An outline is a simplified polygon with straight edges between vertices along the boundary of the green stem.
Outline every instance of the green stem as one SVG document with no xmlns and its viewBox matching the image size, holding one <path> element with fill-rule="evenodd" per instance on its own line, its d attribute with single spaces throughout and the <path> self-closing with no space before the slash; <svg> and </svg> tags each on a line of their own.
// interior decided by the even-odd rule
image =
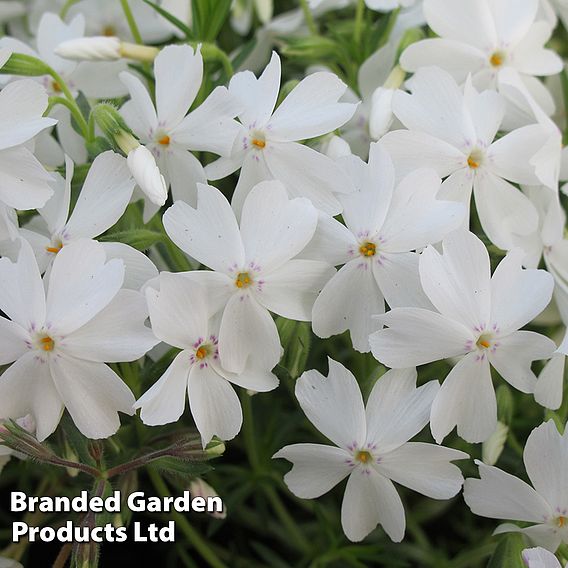
<svg viewBox="0 0 568 568">
<path fill-rule="evenodd" d="M 138 27 L 129 4 L 127 0 L 120 0 L 121 5 L 126 19 L 133 37 L 134 41 L 138 44 L 143 44 L 142 38 Z"/>
<path fill-rule="evenodd" d="M 210 566 L 214 568 L 229 568 L 217 556 L 213 550 L 208 545 L 198 532 L 194 529 L 184 516 L 175 511 L 170 514 L 176 523 L 188 540 Z M 148 468 L 147 472 L 157 492 L 163 498 L 172 496 L 166 484 L 158 472 L 152 468 Z"/>
<path fill-rule="evenodd" d="M 241 398 L 242 399 L 243 417 L 243 433 L 246 450 L 253 471 L 258 472 L 260 463 L 255 441 L 254 428 L 254 417 L 253 417 L 251 396 L 244 391 Z"/>
<path fill-rule="evenodd" d="M 77 106 L 69 101 L 67 98 L 53 96 L 49 98 L 49 105 L 46 114 L 56 105 L 61 105 L 66 107 L 71 113 L 84 134 L 85 138 L 89 141 L 89 129 L 87 124 L 81 112 Z"/>
<path fill-rule="evenodd" d="M 310 9 L 308 4 L 308 0 L 300 0 L 300 4 L 303 11 L 305 20 L 312 35 L 318 35 L 318 30 L 314 20 L 313 15 Z"/>
<path fill-rule="evenodd" d="M 263 489 L 276 515 L 285 527 L 289 535 L 296 544 L 297 548 L 303 552 L 310 552 L 310 546 L 304 535 L 299 528 L 292 517 L 287 510 L 274 488 L 271 486 L 265 485 Z"/>
<path fill-rule="evenodd" d="M 60 15 L 61 21 L 65 19 L 69 10 L 73 5 L 79 1 L 80 0 L 67 0 L 64 5 L 61 9 L 60 11 Z"/>
<path fill-rule="evenodd" d="M 354 37 L 354 41 L 357 47 L 361 42 L 363 23 L 364 16 L 365 10 L 365 4 L 364 0 L 358 0 L 355 17 Z"/>
</svg>

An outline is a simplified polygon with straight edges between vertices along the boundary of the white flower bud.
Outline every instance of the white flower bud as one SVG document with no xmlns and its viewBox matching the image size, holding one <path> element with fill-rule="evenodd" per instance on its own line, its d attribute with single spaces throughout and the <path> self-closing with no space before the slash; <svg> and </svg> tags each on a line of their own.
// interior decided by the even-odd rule
<svg viewBox="0 0 568 568">
<path fill-rule="evenodd" d="M 351 149 L 348 142 L 342 138 L 338 136 L 334 135 L 328 141 L 324 149 L 322 149 L 323 153 L 324 153 L 333 160 L 343 157 L 352 155 Z"/>
<path fill-rule="evenodd" d="M 482 444 L 482 461 L 488 465 L 494 465 L 498 460 L 504 448 L 509 431 L 508 426 L 498 421 L 496 429 L 489 439 Z"/>
<path fill-rule="evenodd" d="M 121 41 L 115 37 L 98 36 L 78 38 L 62 42 L 55 50 L 56 54 L 67 59 L 79 61 L 111 61 L 120 59 L 122 57 L 121 46 Z"/>
<path fill-rule="evenodd" d="M 387 133 L 394 119 L 392 108 L 392 100 L 395 90 L 383 87 L 379 87 L 374 91 L 372 98 L 372 107 L 369 120 L 369 130 L 371 138 L 376 141 L 380 139 L 383 135 Z"/>
<path fill-rule="evenodd" d="M 4 66 L 4 65 L 10 58 L 12 54 L 12 51 L 8 48 L 1 48 L 0 51 L 0 68 Z"/>
<path fill-rule="evenodd" d="M 218 493 L 208 484 L 201 478 L 198 478 L 190 483 L 189 490 L 192 498 L 198 497 L 202 497 L 206 499 L 209 497 L 218 497 Z M 210 515 L 215 518 L 222 519 L 226 518 L 226 509 L 223 504 L 223 512 L 214 512 Z"/>
<path fill-rule="evenodd" d="M 162 206 L 166 201 L 168 192 L 166 183 L 164 178 L 161 174 L 153 155 L 145 146 L 140 145 L 128 153 L 127 160 L 128 166 L 135 180 L 140 188 L 149 198 L 153 203 Z"/>
</svg>

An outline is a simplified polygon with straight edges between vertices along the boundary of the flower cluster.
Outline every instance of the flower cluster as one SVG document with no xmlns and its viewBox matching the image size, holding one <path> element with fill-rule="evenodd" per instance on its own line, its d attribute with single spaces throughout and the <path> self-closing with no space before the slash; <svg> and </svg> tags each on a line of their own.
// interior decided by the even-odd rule
<svg viewBox="0 0 568 568">
<path fill-rule="evenodd" d="M 316 499 L 347 478 L 340 520 L 347 539 L 360 542 L 379 525 L 397 543 L 405 536 L 405 511 L 395 483 L 437 500 L 451 499 L 464 487 L 464 499 L 474 515 L 527 523 L 499 525 L 497 532 L 521 531 L 533 545 L 554 552 L 568 541 L 568 433 L 563 398 L 565 361 L 568 351 L 568 245 L 565 210 L 568 151 L 563 149 L 564 111 L 559 77 L 565 62 L 548 41 L 568 17 L 568 7 L 560 0 L 366 0 L 355 7 L 354 41 L 361 45 L 368 22 L 389 22 L 360 68 L 329 57 L 317 21 L 338 9 L 351 9 L 349 0 L 301 1 L 302 10 L 275 15 L 272 1 L 235 1 L 226 23 L 245 36 L 259 20 L 255 47 L 230 57 L 208 37 L 189 38 L 200 9 L 187 13 L 187 2 L 54 2 L 50 12 L 31 0 L 0 5 L 0 20 L 9 32 L 0 39 L 0 360 L 0 419 L 19 421 L 42 442 L 55 433 L 65 411 L 84 438 L 105 439 L 120 431 L 120 412 L 134 417 L 141 429 L 182 421 L 187 403 L 204 450 L 213 439 L 233 440 L 243 425 L 242 401 L 288 384 L 306 418 L 332 444 L 292 443 L 273 454 L 294 464 L 283 479 L 291 492 L 302 499 Z M 524 449 L 524 463 L 532 486 L 494 466 L 503 450 L 511 421 L 497 393 L 515 391 L 537 419 Z M 347 332 L 330 352 L 328 377 L 314 369 L 286 375 L 282 361 L 290 346 L 281 328 L 288 322 L 306 322 L 320 342 Z M 310 50 L 325 54 L 318 66 L 291 77 L 283 63 Z M 478 478 L 464 478 L 458 465 L 477 453 L 474 443 L 484 443 Z M 370 389 L 367 376 L 354 377 L 347 352 L 375 362 Z M 522 555 L 528 566 L 557 566 L 546 550 L 529 549 Z M 123 371 L 131 362 L 151 379 L 142 384 Z"/>
</svg>

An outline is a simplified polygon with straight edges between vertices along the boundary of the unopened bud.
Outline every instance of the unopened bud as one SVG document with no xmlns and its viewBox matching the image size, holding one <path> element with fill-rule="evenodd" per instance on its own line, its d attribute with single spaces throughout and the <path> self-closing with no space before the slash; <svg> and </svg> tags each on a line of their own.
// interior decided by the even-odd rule
<svg viewBox="0 0 568 568">
<path fill-rule="evenodd" d="M 372 139 L 376 141 L 389 131 L 394 119 L 392 108 L 392 101 L 395 90 L 383 87 L 379 87 L 374 91 L 372 98 L 372 106 L 369 121 L 369 132 Z"/>
<path fill-rule="evenodd" d="M 213 438 L 209 443 L 205 449 L 205 452 L 209 458 L 212 458 L 220 456 L 224 453 L 226 448 L 224 443 L 221 439 Z"/>
<path fill-rule="evenodd" d="M 95 106 L 92 110 L 93 117 L 100 128 L 105 135 L 110 141 L 118 146 L 126 155 L 139 144 L 137 140 L 133 136 L 131 131 L 118 111 L 112 105 L 103 103 Z M 126 149 L 121 146 L 118 138 L 123 137 L 125 142 L 130 138 L 136 143 Z"/>
<path fill-rule="evenodd" d="M 507 438 L 509 430 L 508 426 L 507 426 L 501 422 L 497 422 L 497 427 L 493 434 L 482 445 L 482 461 L 488 465 L 494 465 L 498 460 L 504 448 Z"/>
<path fill-rule="evenodd" d="M 0 68 L 2 68 L 6 62 L 10 59 L 10 57 L 12 54 L 11 50 L 7 48 L 4 48 L 0 49 Z"/>
<path fill-rule="evenodd" d="M 305 322 L 299 322 L 287 319 L 282 317 L 278 317 L 276 322 L 281 342 L 284 349 L 284 353 L 280 363 L 288 372 L 294 380 L 304 372 L 311 344 L 311 325 Z"/>
<path fill-rule="evenodd" d="M 192 498 L 198 497 L 202 497 L 206 499 L 210 497 L 218 497 L 218 493 L 210 485 L 200 478 L 196 478 L 195 480 L 190 483 L 189 490 Z M 215 518 L 222 519 L 226 518 L 226 509 L 223 504 L 223 510 L 220 512 L 213 512 L 209 514 Z"/>
<path fill-rule="evenodd" d="M 322 152 L 333 160 L 336 160 L 343 157 L 348 156 L 352 154 L 350 146 L 348 142 L 344 139 L 336 135 L 331 135 L 324 145 L 321 150 Z"/>
<path fill-rule="evenodd" d="M 29 55 L 18 53 L 11 53 L 11 54 L 0 67 L 0 73 L 5 74 L 23 76 L 41 76 L 50 74 L 52 72 L 51 68 L 38 58 Z M 2 59 L 6 59 L 6 53 L 2 49 Z"/>
<path fill-rule="evenodd" d="M 135 180 L 140 188 L 154 204 L 161 206 L 166 202 L 168 191 L 166 182 L 157 165 L 154 156 L 145 146 L 139 145 L 138 147 L 130 151 L 127 156 L 127 160 L 128 166 Z"/>
<path fill-rule="evenodd" d="M 97 36 L 88 37 L 78 38 L 62 42 L 55 50 L 56 54 L 67 59 L 78 61 L 115 61 L 123 58 L 146 62 L 152 62 L 159 52 L 159 48 L 123 42 L 117 37 Z"/>
</svg>

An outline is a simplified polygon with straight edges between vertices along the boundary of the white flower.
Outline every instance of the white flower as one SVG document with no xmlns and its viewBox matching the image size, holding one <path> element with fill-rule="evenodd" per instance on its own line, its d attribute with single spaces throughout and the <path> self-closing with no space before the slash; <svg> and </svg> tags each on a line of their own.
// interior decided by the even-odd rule
<svg viewBox="0 0 568 568">
<path fill-rule="evenodd" d="M 433 170 L 421 169 L 405 177 L 395 189 L 394 170 L 389 155 L 377 144 L 372 144 L 368 166 L 356 158 L 351 158 L 350 176 L 359 191 L 342 197 L 344 225 L 322 213 L 316 236 L 308 248 L 310 257 L 324 259 L 334 265 L 346 264 L 326 285 L 314 304 L 312 321 L 314 332 L 320 337 L 328 337 L 350 329 L 354 349 L 365 352 L 370 350 L 368 336 L 383 326 L 372 316 L 384 313 L 386 300 L 391 308 L 413 306 L 432 307 L 421 288 L 418 271 L 418 254 L 413 251 L 438 241 L 462 224 L 465 210 L 461 204 L 435 199 L 442 182 Z"/>
<path fill-rule="evenodd" d="M 128 153 L 127 158 L 127 165 L 137 185 L 154 205 L 160 206 L 164 205 L 167 199 L 168 191 L 167 183 L 158 166 L 152 152 L 143 145 L 139 145 Z"/>
<path fill-rule="evenodd" d="M 15 560 L 8 558 L 0 557 L 0 568 L 24 568 L 21 563 Z"/>
<path fill-rule="evenodd" d="M 14 419 L 30 413 L 36 422 L 38 439 L 42 441 L 56 429 L 65 407 L 79 429 L 88 438 L 103 438 L 114 434 L 120 426 L 118 411 L 131 414 L 134 398 L 130 390 L 104 362 L 119 362 L 136 360 L 157 343 L 149 329 L 144 326 L 147 313 L 143 296 L 131 290 L 121 290 L 124 277 L 124 263 L 118 259 L 107 261 L 103 246 L 95 241 L 81 240 L 63 248 L 55 259 L 46 292 L 33 253 L 26 240 L 21 240 L 20 253 L 16 264 L 5 258 L 0 259 L 0 309 L 8 318 L 0 317 L 0 364 L 14 363 L 0 376 L 0 417 Z"/>
<path fill-rule="evenodd" d="M 131 98 L 121 109 L 121 114 L 140 140 L 156 157 L 160 170 L 171 187 L 174 200 L 182 199 L 192 205 L 196 203 L 196 183 L 207 183 L 202 164 L 190 151 L 205 151 L 223 155 L 230 155 L 233 143 L 239 128 L 234 118 L 241 107 L 224 87 L 217 87 L 201 105 L 187 114 L 200 88 L 203 76 L 203 60 L 200 51 L 186 46 L 169 46 L 163 49 L 155 59 L 154 68 L 156 79 L 156 109 L 141 80 L 129 73 L 121 73 L 121 79 L 128 88 Z"/>
<path fill-rule="evenodd" d="M 62 248 L 80 239 L 93 239 L 105 232 L 117 222 L 124 213 L 132 194 L 135 182 L 130 173 L 124 158 L 109 150 L 96 157 L 90 168 L 76 203 L 71 214 L 69 213 L 71 196 L 71 181 L 73 177 L 73 163 L 67 159 L 66 180 L 60 179 L 54 186 L 54 195 L 43 208 L 39 209 L 40 217 L 36 217 L 27 225 L 20 230 L 20 235 L 31 243 L 41 272 L 48 271 L 57 255 Z M 106 242 L 102 243 L 107 259 L 120 258 L 125 262 L 125 277 L 124 288 L 140 289 L 142 285 L 158 274 L 154 265 L 145 255 L 132 247 L 123 243 Z"/>
<path fill-rule="evenodd" d="M 540 313 L 550 303 L 554 279 L 544 270 L 523 270 L 521 264 L 523 253 L 518 249 L 508 252 L 491 277 L 489 256 L 483 243 L 472 233 L 457 230 L 443 241 L 443 256 L 432 245 L 422 253 L 419 266 L 421 283 L 427 296 L 438 311 L 415 308 L 397 308 L 378 319 L 390 327 L 370 335 L 370 343 L 374 356 L 389 367 L 402 368 L 453 357 L 461 357 L 444 382 L 432 407 L 431 427 L 434 438 L 440 442 L 457 424 L 459 436 L 470 442 L 484 442 L 496 429 L 496 399 L 490 371 L 491 364 L 505 380 L 523 393 L 533 393 L 538 382 L 530 366 L 534 360 L 549 359 L 557 347 L 548 337 L 529 331 L 517 331 Z"/>
<path fill-rule="evenodd" d="M 387 134 L 381 141 L 392 156 L 398 177 L 421 167 L 431 167 L 444 179 L 440 198 L 455 200 L 468 204 L 473 189 L 477 210 L 484 231 L 494 244 L 506 250 L 512 248 L 512 233 L 523 235 L 533 233 L 537 229 L 538 215 L 528 199 L 508 182 L 541 185 L 531 160 L 548 138 L 548 129 L 539 125 L 526 126 L 494 141 L 504 114 L 504 102 L 499 94 L 489 91 L 478 93 L 468 81 L 464 95 L 450 75 L 438 68 L 425 68 L 416 73 L 410 83 L 412 94 L 399 91 L 393 96 L 393 112 L 409 130 L 398 130 Z"/>
<path fill-rule="evenodd" d="M 295 259 L 314 235 L 317 222 L 317 211 L 306 198 L 289 199 L 283 185 L 276 181 L 259 183 L 250 193 L 243 206 L 240 227 L 226 198 L 214 187 L 199 184 L 197 210 L 180 200 L 166 211 L 163 218 L 164 227 L 173 242 L 185 252 L 215 272 L 200 271 L 193 274 L 204 282 L 217 307 L 215 311 L 223 310 L 219 334 L 219 351 L 223 367 L 233 373 L 242 374 L 249 363 L 270 371 L 280 360 L 281 350 L 277 329 L 269 311 L 293 320 L 310 321 L 313 303 L 319 291 L 334 273 L 334 269 L 326 262 Z"/>
<path fill-rule="evenodd" d="M 191 412 L 205 447 L 214 435 L 225 441 L 234 438 L 241 428 L 242 414 L 239 400 L 231 384 L 264 392 L 274 389 L 279 381 L 267 370 L 257 367 L 253 358 L 245 370 L 237 375 L 227 372 L 221 365 L 219 355 L 218 325 L 210 321 L 212 311 L 205 287 L 196 279 L 191 278 L 194 273 L 176 274 L 162 273 L 158 281 L 159 291 L 149 287 L 146 292 L 152 326 L 155 335 L 161 340 L 182 350 L 162 376 L 135 404 L 135 408 L 141 408 L 141 418 L 145 424 L 158 425 L 173 422 L 179 419 L 185 408 L 186 392 Z"/>
<path fill-rule="evenodd" d="M 222 158 L 205 168 L 208 179 L 218 179 L 226 176 L 241 167 L 240 177 L 232 199 L 232 205 L 239 217 L 245 198 L 258 181 L 277 179 L 284 183 L 291 197 L 302 196 L 311 200 L 315 207 L 329 214 L 338 214 L 342 208 L 333 193 L 348 193 L 353 189 L 348 178 L 328 157 L 296 141 L 314 138 L 328 133 L 338 128 L 349 120 L 356 110 L 355 104 L 337 102 L 346 90 L 346 85 L 334 74 L 326 72 L 316 72 L 304 78 L 274 111 L 280 87 L 280 60 L 277 54 L 273 53 L 271 60 L 258 80 L 249 70 L 238 73 L 231 79 L 229 90 L 245 108 L 238 116 L 242 124 L 230 158 Z"/>
<path fill-rule="evenodd" d="M 503 0 L 499 2 L 492 0 L 424 0 L 424 12 L 428 25 L 440 37 L 420 41 L 409 46 L 401 56 L 401 67 L 413 72 L 424 66 L 437 65 L 451 73 L 458 82 L 462 83 L 471 72 L 474 84 L 478 89 L 496 88 L 499 84 L 500 72 L 511 66 L 520 73 L 527 87 L 550 116 L 554 110 L 554 102 L 546 88 L 536 77 L 558 74 L 564 68 L 561 58 L 551 50 L 544 48 L 552 33 L 551 25 L 544 21 L 535 21 L 540 0 Z"/>
<path fill-rule="evenodd" d="M 476 460 L 481 479 L 467 478 L 464 485 L 464 499 L 474 514 L 490 518 L 521 521 L 533 524 L 525 529 L 509 523 L 499 526 L 496 532 L 521 532 L 536 546 L 541 546 L 554 552 L 562 542 L 568 543 L 568 485 L 565 480 L 568 469 L 568 428 L 562 436 L 558 431 L 553 421 L 549 420 L 533 430 L 526 442 L 523 459 L 532 487 L 525 482 L 495 467 L 488 466 Z"/>
<path fill-rule="evenodd" d="M 48 98 L 44 89 L 31 79 L 22 79 L 9 84 L 0 91 L 0 207 L 3 220 L 0 224 L 5 229 L 0 231 L 0 240 L 14 236 L 10 218 L 12 214 L 6 208 L 27 210 L 43 206 L 53 193 L 49 185 L 52 177 L 39 162 L 25 145 L 43 130 L 54 125 L 58 121 L 42 116 L 48 105 Z"/>
<path fill-rule="evenodd" d="M 403 539 L 405 530 L 405 515 L 403 505 L 392 481 L 435 499 L 449 499 L 458 493 L 464 481 L 459 468 L 449 462 L 470 457 L 460 451 L 431 444 L 408 442 L 428 424 L 429 409 L 439 388 L 436 380 L 416 388 L 416 369 L 391 370 L 377 381 L 370 394 L 365 408 L 359 387 L 352 373 L 339 363 L 329 358 L 329 374 L 327 379 L 314 369 L 304 373 L 296 383 L 295 392 L 299 403 L 310 422 L 337 447 L 317 444 L 295 444 L 282 449 L 272 457 L 289 459 L 295 466 L 283 477 L 290 490 L 300 498 L 316 498 L 327 492 L 349 475 L 342 506 L 341 517 L 343 530 L 351 541 L 361 541 L 380 523 L 392 541 L 399 542 Z"/>
<path fill-rule="evenodd" d="M 547 550 L 540 547 L 524 549 L 522 553 L 522 558 L 527 568 L 562 568 L 560 563 L 554 554 Z"/>
</svg>

